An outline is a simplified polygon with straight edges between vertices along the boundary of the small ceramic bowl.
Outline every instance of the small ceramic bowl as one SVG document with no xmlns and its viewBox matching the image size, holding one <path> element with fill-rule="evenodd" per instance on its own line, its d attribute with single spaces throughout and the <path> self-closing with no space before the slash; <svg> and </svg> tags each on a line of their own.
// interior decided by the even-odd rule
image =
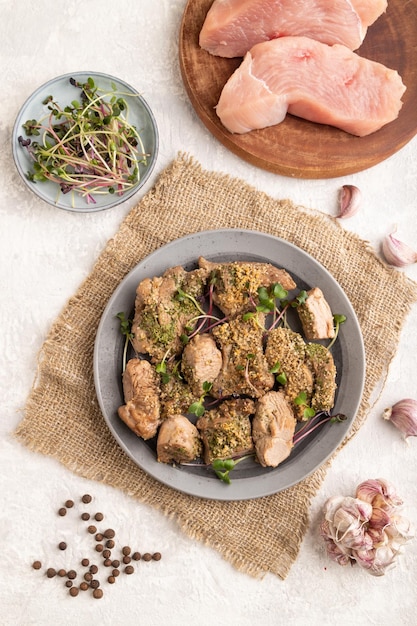
<svg viewBox="0 0 417 626">
<path fill-rule="evenodd" d="M 18 171 L 28 188 L 44 201 L 58 208 L 78 212 L 86 212 L 99 211 L 119 205 L 138 192 L 148 179 L 156 163 L 159 145 L 159 138 L 157 126 L 153 113 L 144 98 L 131 86 L 119 79 L 106 74 L 94 72 L 75 72 L 54 78 L 37 89 L 26 101 L 20 110 L 15 122 L 12 135 L 12 145 L 13 157 Z M 91 77 L 99 89 L 111 93 L 122 94 L 128 105 L 127 120 L 138 132 L 143 143 L 147 161 L 139 164 L 139 179 L 136 184 L 121 194 L 107 192 L 103 194 L 92 194 L 92 200 L 74 191 L 62 192 L 58 183 L 49 181 L 34 182 L 28 178 L 28 172 L 33 172 L 33 159 L 26 148 L 21 145 L 19 138 L 28 139 L 23 126 L 28 120 L 37 119 L 48 114 L 48 107 L 42 102 L 51 95 L 61 108 L 70 105 L 73 100 L 79 100 L 80 91 L 70 83 L 71 78 L 81 83 L 85 83 Z M 42 135 L 30 139 L 40 141 Z"/>
</svg>

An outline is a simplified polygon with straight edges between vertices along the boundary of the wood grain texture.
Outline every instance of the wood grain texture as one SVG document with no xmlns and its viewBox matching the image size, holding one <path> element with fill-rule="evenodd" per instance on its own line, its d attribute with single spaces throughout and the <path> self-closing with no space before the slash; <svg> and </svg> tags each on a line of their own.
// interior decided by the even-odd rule
<svg viewBox="0 0 417 626">
<path fill-rule="evenodd" d="M 216 114 L 215 108 L 224 84 L 241 62 L 241 58 L 229 59 L 214 56 L 201 49 L 198 43 L 199 33 L 212 0 L 189 0 L 183 15 L 180 32 L 179 49 L 179 60 L 183 81 L 190 100 L 199 118 L 216 138 L 232 152 L 255 166 L 289 177 L 314 179 L 339 177 L 367 169 L 381 162 L 399 150 L 417 134 L 417 0 L 389 0 L 387 12 L 371 26 L 358 53 L 362 56 L 381 63 L 399 72 L 407 89 L 403 97 L 403 106 L 397 119 L 369 136 L 360 138 L 330 126 L 317 124 L 288 115 L 282 124 L 237 136 L 227 131 Z"/>
</svg>

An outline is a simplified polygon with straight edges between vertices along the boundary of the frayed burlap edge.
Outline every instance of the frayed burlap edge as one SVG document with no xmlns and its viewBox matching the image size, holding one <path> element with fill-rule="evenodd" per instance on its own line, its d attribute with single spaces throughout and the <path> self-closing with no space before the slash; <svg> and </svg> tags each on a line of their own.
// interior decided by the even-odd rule
<svg viewBox="0 0 417 626">
<path fill-rule="evenodd" d="M 239 228 L 262 231 L 286 239 L 312 255 L 326 267 L 338 281 L 354 306 L 363 333 L 367 360 L 365 386 L 361 405 L 350 433 L 341 447 L 357 432 L 383 388 L 390 364 L 396 352 L 402 327 L 411 306 L 417 299 L 417 285 L 400 272 L 388 267 L 374 252 L 368 243 L 342 228 L 337 220 L 311 209 L 295 206 L 290 200 L 275 200 L 232 176 L 204 170 L 190 155 L 179 154 L 177 159 L 162 173 L 154 186 L 128 215 L 97 260 L 90 274 L 67 304 L 53 325 L 42 347 L 36 380 L 25 407 L 24 417 L 15 432 L 16 438 L 30 449 L 56 458 L 72 471 L 86 478 L 104 482 L 161 511 L 176 522 L 187 535 L 215 549 L 239 570 L 257 578 L 270 571 L 284 580 L 295 560 L 309 523 L 309 507 L 334 457 L 301 483 L 279 494 L 249 501 L 221 502 L 197 498 L 180 493 L 160 484 L 137 467 L 116 444 L 101 415 L 95 395 L 92 365 L 95 331 L 108 299 L 124 276 L 144 257 L 167 242 L 194 232 L 224 228 Z M 401 302 L 402 306 L 392 311 L 391 302 Z"/>
</svg>

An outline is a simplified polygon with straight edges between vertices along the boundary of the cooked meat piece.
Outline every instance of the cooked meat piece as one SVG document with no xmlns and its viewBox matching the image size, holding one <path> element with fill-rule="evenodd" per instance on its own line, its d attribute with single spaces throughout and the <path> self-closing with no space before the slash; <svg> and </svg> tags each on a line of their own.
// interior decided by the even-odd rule
<svg viewBox="0 0 417 626">
<path fill-rule="evenodd" d="M 320 339 L 333 338 L 335 333 L 334 326 L 333 315 L 329 305 L 326 300 L 320 288 L 316 287 L 311 289 L 307 292 L 308 297 L 303 304 L 296 308 L 302 325 L 305 338 L 309 340 L 316 339 Z"/>
<path fill-rule="evenodd" d="M 204 333 L 195 336 L 191 339 L 184 349 L 182 356 L 182 372 L 186 380 L 195 394 L 199 396 L 203 395 L 203 382 L 213 383 L 219 374 L 222 366 L 222 356 L 213 337 L 210 334 Z"/>
<path fill-rule="evenodd" d="M 150 355 L 152 362 L 160 362 L 167 353 L 171 355 L 180 353 L 183 347 L 180 337 L 185 331 L 185 327 L 190 320 L 199 314 L 199 310 L 190 298 L 181 296 L 179 290 L 196 299 L 202 296 L 205 286 L 206 271 L 201 269 L 186 272 L 180 265 L 167 270 L 161 277 L 146 278 L 137 286 L 135 304 L 135 314 L 132 326 L 133 339 L 132 344 L 137 353 L 144 353 Z"/>
<path fill-rule="evenodd" d="M 290 455 L 293 445 L 293 438 L 295 429 L 296 421 L 291 405 L 286 399 L 283 392 L 270 391 L 258 400 L 255 416 L 252 423 L 252 435 L 255 446 L 256 455 L 259 462 L 263 467 L 276 467 Z"/>
<path fill-rule="evenodd" d="M 199 267 L 204 269 L 209 273 L 214 273 L 216 277 L 213 295 L 213 301 L 224 314 L 231 317 L 252 309 L 258 302 L 258 290 L 261 286 L 267 288 L 276 283 L 281 284 L 284 289 L 290 290 L 295 288 L 296 284 L 288 273 L 284 270 L 267 263 L 247 262 L 211 263 L 201 256 L 198 261 Z"/>
<path fill-rule="evenodd" d="M 160 391 L 159 386 L 159 378 L 151 364 L 145 360 L 135 358 L 129 360 L 123 375 L 123 387 L 125 400 L 126 404 L 118 408 L 118 415 L 132 431 L 145 440 L 154 437 L 161 422 L 159 396 Z"/>
<path fill-rule="evenodd" d="M 253 444 L 251 436 L 251 424 L 250 417 L 255 411 L 255 402 L 249 399 L 233 399 L 224 401 L 216 408 L 208 411 L 198 420 L 196 425 L 200 432 L 204 449 L 204 462 L 209 464 L 216 459 L 224 459 L 248 453 L 253 450 Z"/>
<path fill-rule="evenodd" d="M 311 407 L 316 411 L 324 410 L 329 411 L 333 408 L 336 388 L 336 369 L 332 355 L 326 347 L 320 344 L 310 343 L 306 345 L 306 352 L 307 362 L 313 374 L 314 382 L 313 394 L 311 400 Z"/>
<path fill-rule="evenodd" d="M 263 351 L 264 315 L 260 313 L 246 320 L 243 316 L 237 317 L 228 322 L 214 328 L 212 332 L 222 351 L 222 370 L 214 382 L 211 393 L 215 397 L 223 397 L 235 394 L 244 394 L 257 398 L 273 387 L 274 383 L 274 377 L 268 369 L 268 365 Z"/>
<path fill-rule="evenodd" d="M 196 457 L 200 456 L 202 451 L 202 444 L 199 433 L 195 425 L 190 422 L 184 415 L 175 415 L 165 420 L 161 425 L 159 430 L 157 442 L 157 461 L 165 463 L 185 463 L 193 461 Z"/>
<path fill-rule="evenodd" d="M 310 368 L 306 363 L 306 343 L 301 335 L 289 329 L 282 327 L 278 327 L 269 331 L 265 353 L 269 369 L 275 368 L 279 363 L 279 368 L 278 373 L 285 373 L 286 381 L 283 387 L 283 391 L 286 398 L 293 406 L 298 419 L 303 420 L 305 407 L 309 405 L 313 391 L 313 376 Z M 303 391 L 306 395 L 306 405 L 294 404 L 294 401 Z"/>
<path fill-rule="evenodd" d="M 173 367 L 169 363 L 167 366 L 167 377 L 161 378 L 160 393 L 160 402 L 162 419 L 178 414 L 187 414 L 190 406 L 195 402 L 199 400 L 200 394 L 193 393 L 189 385 L 178 373 L 178 365 Z"/>
</svg>

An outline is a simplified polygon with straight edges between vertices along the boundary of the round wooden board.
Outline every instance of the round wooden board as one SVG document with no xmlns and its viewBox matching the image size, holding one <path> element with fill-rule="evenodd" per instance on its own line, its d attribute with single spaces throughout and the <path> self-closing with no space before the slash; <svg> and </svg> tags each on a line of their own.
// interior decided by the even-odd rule
<svg viewBox="0 0 417 626">
<path fill-rule="evenodd" d="M 184 12 L 180 29 L 179 56 L 181 72 L 185 87 L 195 111 L 205 125 L 218 140 L 235 154 L 252 164 L 269 171 L 290 177 L 314 179 L 337 177 L 364 170 L 379 163 L 402 148 L 417 132 L 417 0 L 388 0 L 388 10 L 370 28 L 358 53 L 362 56 L 379 62 L 399 72 L 407 89 L 403 97 L 403 106 L 397 119 L 369 136 L 360 138 L 330 126 L 315 124 L 290 115 L 279 125 L 241 135 L 230 134 L 223 126 L 214 111 L 223 87 L 242 59 L 227 59 L 211 55 L 200 48 L 198 41 L 201 28 L 212 0 L 189 0 Z"/>
</svg>

